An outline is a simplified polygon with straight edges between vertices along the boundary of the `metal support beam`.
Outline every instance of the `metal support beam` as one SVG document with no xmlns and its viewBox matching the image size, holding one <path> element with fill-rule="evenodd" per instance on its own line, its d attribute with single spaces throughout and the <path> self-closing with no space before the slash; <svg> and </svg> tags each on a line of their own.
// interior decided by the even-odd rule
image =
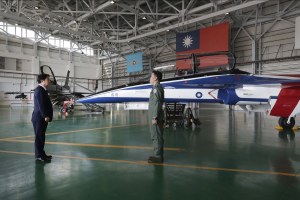
<svg viewBox="0 0 300 200">
<path fill-rule="evenodd" d="M 126 42 L 131 41 L 145 37 L 163 32 L 176 28 L 184 26 L 208 19 L 221 15 L 223 15 L 226 13 L 231 12 L 245 8 L 249 7 L 269 1 L 270 0 L 262 0 L 258 1 L 252 1 L 235 6 L 228 8 L 209 14 L 199 17 L 173 25 L 169 26 L 153 31 L 143 34 L 126 39 L 120 40 L 110 40 L 111 42 L 118 43 Z"/>
<path fill-rule="evenodd" d="M 60 27 L 53 25 L 30 20 L 23 17 L 20 17 L 16 15 L 8 13 L 0 12 L 0 16 L 8 18 L 19 21 L 19 22 L 23 22 L 34 25 L 45 27 L 55 30 L 55 29 L 62 32 L 66 33 L 75 34 L 73 35 L 83 36 L 94 39 L 99 41 L 99 37 L 86 33 L 79 31 L 75 31 L 71 29 L 67 29 L 62 27 Z M 104 37 L 102 41 L 109 41 L 106 39 Z"/>
<path fill-rule="evenodd" d="M 166 0 L 163 0 L 163 2 L 164 2 L 170 6 L 172 8 L 179 13 L 180 13 L 180 10 L 178 9 L 172 4 Z"/>
<path fill-rule="evenodd" d="M 185 15 L 187 12 L 191 7 L 194 2 L 194 0 L 193 0 L 189 1 L 189 2 L 187 6 L 184 11 L 183 15 Z"/>
<path fill-rule="evenodd" d="M 72 11 L 68 5 L 66 1 L 67 0 L 63 0 L 64 5 L 67 9 L 69 12 L 67 13 L 71 13 L 72 17 L 73 16 L 73 12 Z"/>
<path fill-rule="evenodd" d="M 82 21 L 82 20 L 91 16 L 97 13 L 103 9 L 108 7 L 112 5 L 110 1 L 107 1 L 107 2 L 99 6 L 93 11 L 87 13 L 83 15 L 68 23 L 64 26 L 66 28 L 70 26 L 71 25 L 76 23 L 76 21 Z M 56 30 L 52 32 L 52 35 L 57 33 L 58 32 L 60 31 L 58 30 Z"/>
<path fill-rule="evenodd" d="M 147 28 L 154 27 L 156 25 L 167 23 L 167 22 L 178 19 L 178 15 L 174 15 L 176 16 L 172 16 L 156 21 L 156 24 L 152 23 L 148 24 L 142 26 L 138 28 L 139 31 L 149 29 Z M 194 8 L 187 12 L 186 15 L 191 14 L 205 10 L 210 8 L 214 5 L 211 3 L 207 4 L 205 4 L 205 5 Z M 118 34 L 121 36 L 125 36 L 134 32 L 135 31 L 129 31 L 127 32 Z M 157 10 L 156 13 L 158 12 Z"/>
<path fill-rule="evenodd" d="M 124 21 L 133 29 L 134 28 L 126 18 L 121 15 L 120 14 L 121 19 L 122 17 Z"/>
</svg>

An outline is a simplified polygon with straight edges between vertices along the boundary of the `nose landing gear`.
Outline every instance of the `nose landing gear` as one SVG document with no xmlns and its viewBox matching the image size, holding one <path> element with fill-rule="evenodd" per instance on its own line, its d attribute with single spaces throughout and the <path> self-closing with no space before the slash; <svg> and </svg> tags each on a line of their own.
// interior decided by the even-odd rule
<svg viewBox="0 0 300 200">
<path fill-rule="evenodd" d="M 285 129 L 286 128 L 290 129 L 294 127 L 295 123 L 295 118 L 293 117 L 290 118 L 290 121 L 288 117 L 280 117 L 278 121 L 278 123 L 281 127 Z"/>
</svg>

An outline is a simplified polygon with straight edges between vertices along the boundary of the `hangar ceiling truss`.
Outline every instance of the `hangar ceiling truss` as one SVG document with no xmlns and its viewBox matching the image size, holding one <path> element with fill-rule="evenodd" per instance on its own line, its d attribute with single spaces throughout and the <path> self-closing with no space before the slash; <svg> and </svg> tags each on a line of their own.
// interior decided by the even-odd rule
<svg viewBox="0 0 300 200">
<path fill-rule="evenodd" d="M 37 32 L 42 36 L 35 42 L 39 42 L 53 36 L 68 39 L 78 44 L 87 45 L 93 48 L 99 58 L 106 59 L 115 55 L 124 54 L 140 50 L 144 50 L 151 55 L 151 50 L 161 46 L 174 53 L 175 49 L 169 44 L 174 44 L 175 33 L 182 32 L 202 27 L 226 20 L 230 13 L 230 19 L 240 26 L 241 31 L 245 31 L 244 26 L 250 23 L 256 23 L 258 19 L 256 15 L 258 7 L 271 0 L 125 0 L 35 0 L 31 1 L 23 0 L 0 0 L 0 20 L 23 27 L 29 28 Z M 279 20 L 284 20 L 284 14 L 300 1 L 291 1 L 290 5 L 284 10 L 280 10 L 280 16 L 273 16 Z"/>
</svg>

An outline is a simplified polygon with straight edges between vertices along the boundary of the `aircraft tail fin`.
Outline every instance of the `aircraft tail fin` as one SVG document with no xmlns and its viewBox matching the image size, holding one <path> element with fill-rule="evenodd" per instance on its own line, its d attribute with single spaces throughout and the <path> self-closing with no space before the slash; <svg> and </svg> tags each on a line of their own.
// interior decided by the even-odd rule
<svg viewBox="0 0 300 200">
<path fill-rule="evenodd" d="M 62 87 L 69 90 L 70 90 L 70 88 L 68 84 L 69 84 L 69 80 L 70 70 L 68 70 L 67 75 L 64 86 Z"/>
</svg>

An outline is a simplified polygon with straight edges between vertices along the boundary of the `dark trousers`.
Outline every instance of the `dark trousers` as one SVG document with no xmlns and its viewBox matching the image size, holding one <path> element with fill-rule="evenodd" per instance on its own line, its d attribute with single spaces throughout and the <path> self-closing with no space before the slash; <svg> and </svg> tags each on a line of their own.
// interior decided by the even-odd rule
<svg viewBox="0 0 300 200">
<path fill-rule="evenodd" d="M 45 157 L 46 155 L 45 150 L 44 152 L 45 140 L 45 133 L 47 128 L 48 122 L 46 122 L 42 120 L 36 120 L 32 121 L 32 122 L 35 134 L 35 157 L 37 158 L 41 157 Z"/>
</svg>

